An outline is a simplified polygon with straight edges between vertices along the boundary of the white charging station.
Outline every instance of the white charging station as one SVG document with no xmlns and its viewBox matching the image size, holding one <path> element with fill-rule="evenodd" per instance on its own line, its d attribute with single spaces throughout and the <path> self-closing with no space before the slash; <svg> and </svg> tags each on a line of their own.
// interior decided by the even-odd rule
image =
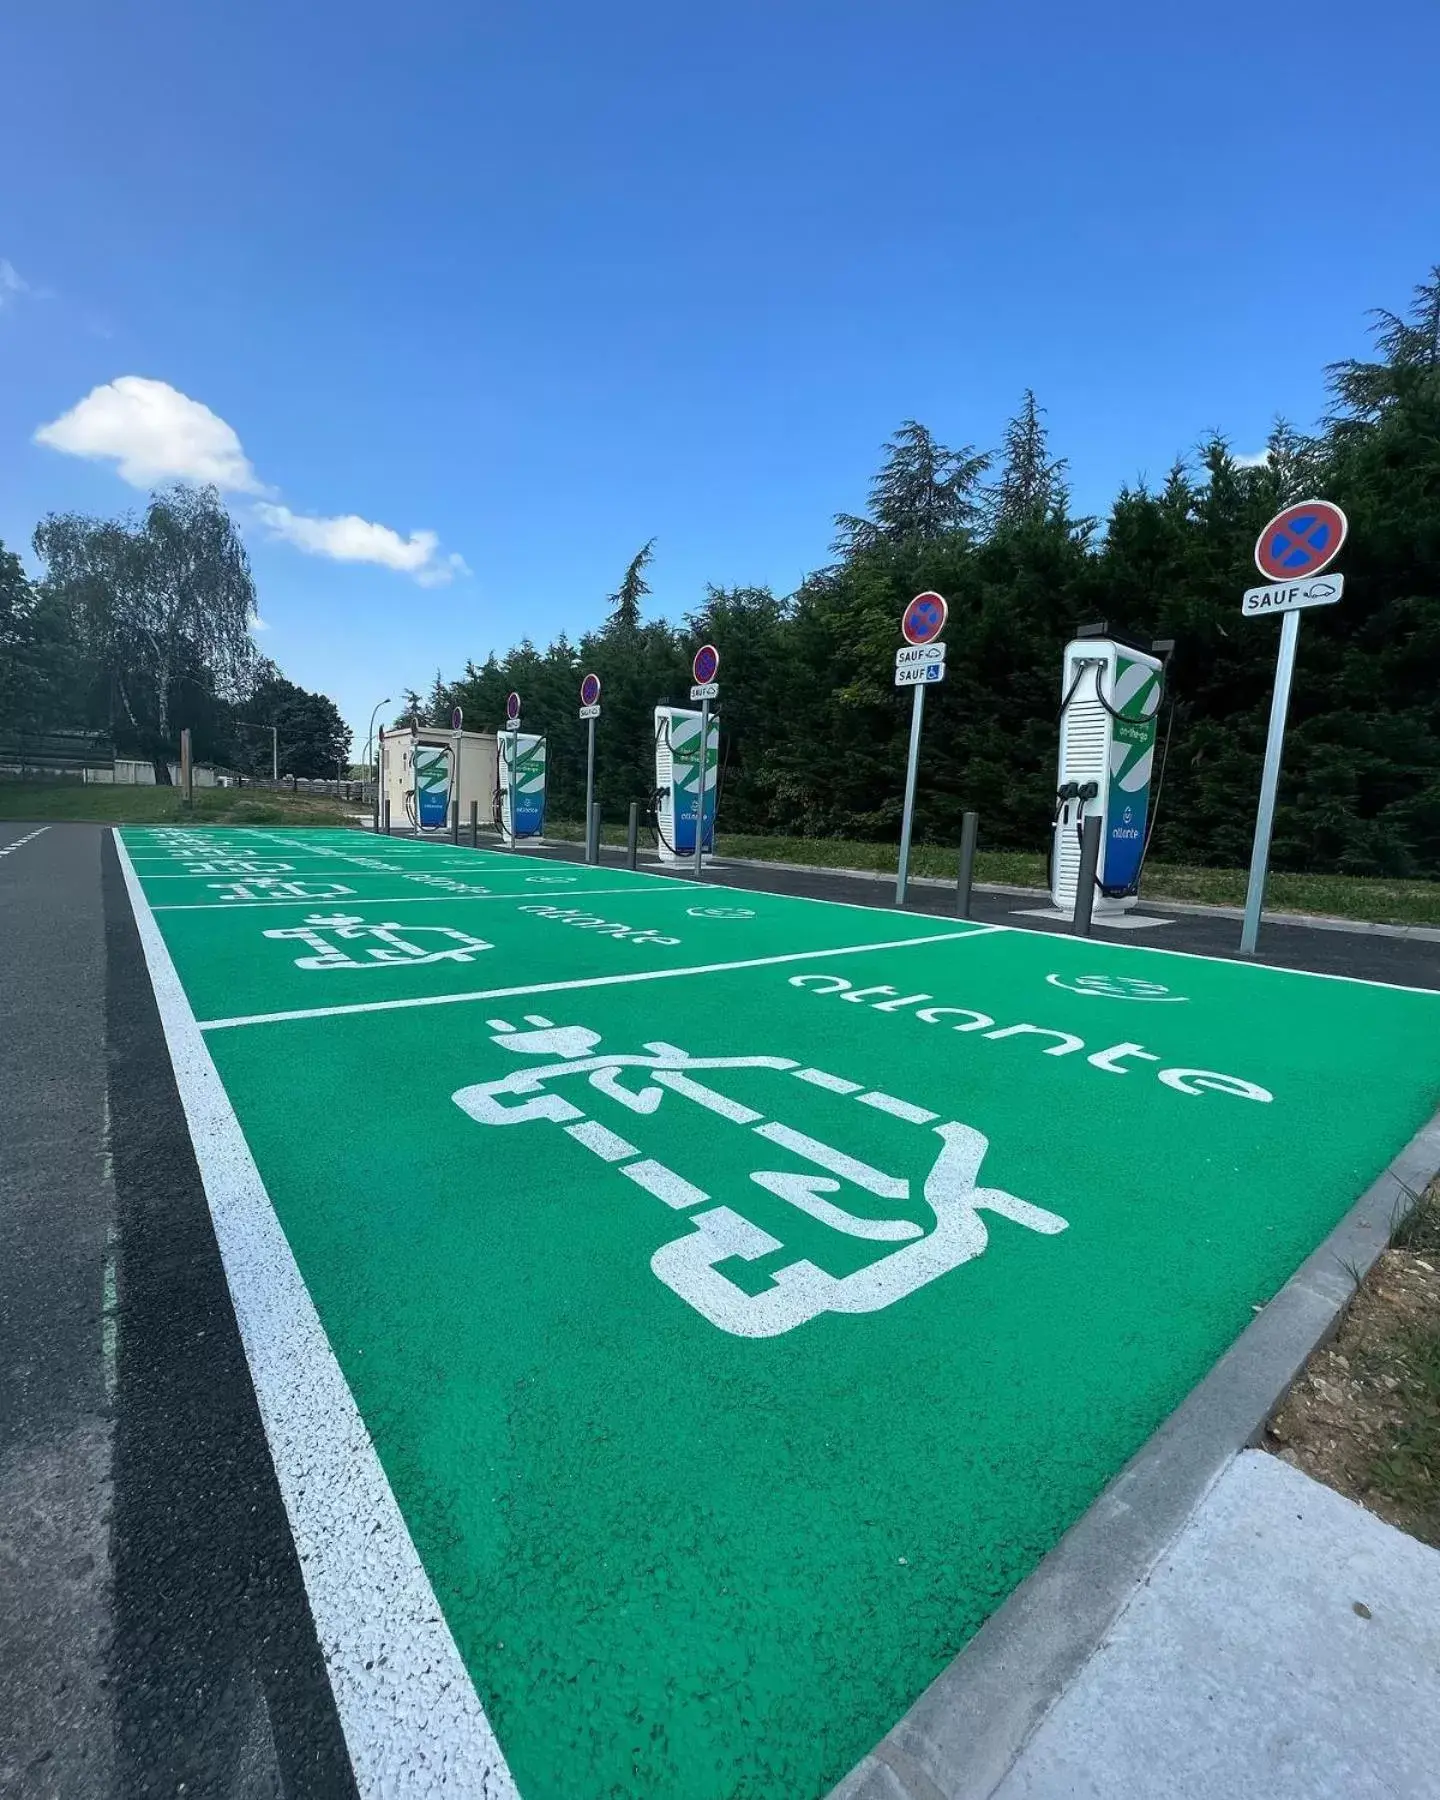
<svg viewBox="0 0 1440 1800">
<path fill-rule="evenodd" d="M 1099 815 L 1101 838 L 1093 916 L 1116 916 L 1134 907 L 1146 844 L 1158 709 L 1164 685 L 1164 663 L 1157 656 L 1111 637 L 1077 637 L 1067 645 L 1063 656 L 1057 794 L 1051 861 L 1051 899 L 1056 909 L 1074 915 L 1084 820 Z"/>
<path fill-rule="evenodd" d="M 546 797 L 546 739 L 543 735 L 501 728 L 497 734 L 498 756 L 498 801 L 496 815 L 503 840 L 508 841 L 536 840 L 543 834 Z M 512 793 L 514 802 L 514 821 L 511 816 Z"/>
<path fill-rule="evenodd" d="M 654 709 L 656 812 L 661 862 L 693 861 L 696 842 L 697 798 L 701 788 L 700 766 L 701 711 L 659 705 Z M 710 714 L 707 753 L 704 759 L 703 855 L 712 854 L 717 795 L 719 748 L 719 726 L 717 716 Z"/>
</svg>

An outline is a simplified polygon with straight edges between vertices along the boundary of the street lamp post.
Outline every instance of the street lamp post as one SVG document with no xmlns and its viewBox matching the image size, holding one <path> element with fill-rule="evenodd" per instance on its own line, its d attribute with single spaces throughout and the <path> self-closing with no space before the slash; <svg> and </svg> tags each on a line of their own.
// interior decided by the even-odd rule
<svg viewBox="0 0 1440 1800">
<path fill-rule="evenodd" d="M 373 709 L 367 736 L 366 753 L 367 767 L 371 761 L 375 730 L 376 719 L 381 708 L 391 703 L 390 697 L 384 697 Z M 375 774 L 374 805 L 374 828 L 377 834 L 379 829 L 380 801 L 379 787 L 380 783 L 380 771 L 377 763 Z"/>
</svg>

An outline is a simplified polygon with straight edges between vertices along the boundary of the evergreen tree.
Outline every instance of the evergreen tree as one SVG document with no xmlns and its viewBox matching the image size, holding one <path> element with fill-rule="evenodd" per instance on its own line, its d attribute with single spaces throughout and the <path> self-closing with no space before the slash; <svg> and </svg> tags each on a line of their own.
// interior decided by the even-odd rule
<svg viewBox="0 0 1440 1800">
<path fill-rule="evenodd" d="M 1049 458 L 1046 434 L 1034 392 L 1026 388 L 1020 412 L 1006 425 L 1002 471 L 990 494 L 993 524 L 998 528 L 1017 527 L 1040 521 L 1054 510 L 1064 511 L 1067 497 L 1064 485 L 1065 460 Z"/>
<path fill-rule="evenodd" d="M 445 683 L 441 671 L 437 668 L 425 708 L 429 725 L 448 728 L 452 710 L 455 703 L 450 686 Z"/>
<path fill-rule="evenodd" d="M 886 446 L 887 456 L 870 489 L 870 517 L 836 514 L 838 534 L 833 547 L 847 558 L 882 545 L 910 541 L 933 542 L 952 532 L 978 526 L 984 508 L 979 484 L 992 458 L 968 445 L 956 452 L 938 443 L 926 427 L 913 420 L 905 422 Z"/>
<path fill-rule="evenodd" d="M 617 591 L 608 598 L 609 621 L 612 628 L 621 632 L 636 632 L 641 624 L 641 602 L 652 591 L 644 578 L 644 572 L 652 563 L 655 540 L 653 536 L 632 559 Z"/>
</svg>

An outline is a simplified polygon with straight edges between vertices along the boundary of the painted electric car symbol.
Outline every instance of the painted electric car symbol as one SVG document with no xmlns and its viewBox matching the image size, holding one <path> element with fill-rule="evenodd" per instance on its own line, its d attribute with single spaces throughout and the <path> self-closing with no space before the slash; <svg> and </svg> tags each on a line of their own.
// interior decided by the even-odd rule
<svg viewBox="0 0 1440 1800">
<path fill-rule="evenodd" d="M 1083 995 L 1149 1001 L 1185 1002 L 1188 997 L 1176 995 L 1163 985 L 1142 979 L 1104 974 L 1093 974 L 1068 977 L 1053 973 L 1045 977 L 1049 985 Z"/>
<path fill-rule="evenodd" d="M 738 920 L 755 918 L 753 908 L 717 906 L 710 907 L 698 906 L 687 908 L 688 916 L 705 919 L 722 920 Z"/>
<path fill-rule="evenodd" d="M 787 1057 L 770 1055 L 699 1056 L 662 1041 L 647 1042 L 642 1053 L 597 1053 L 602 1036 L 590 1028 L 527 1014 L 525 1031 L 505 1019 L 490 1019 L 496 1047 L 521 1056 L 552 1059 L 456 1091 L 451 1098 L 471 1118 L 487 1128 L 549 1124 L 670 1208 L 688 1213 L 692 1229 L 660 1246 L 649 1262 L 654 1276 L 710 1323 L 732 1335 L 757 1339 L 781 1334 L 827 1313 L 856 1314 L 880 1311 L 985 1251 L 988 1213 L 1047 1237 L 1065 1231 L 1068 1220 L 1000 1189 L 978 1185 L 989 1140 L 972 1126 Z M 721 1272 L 730 1259 L 754 1262 L 786 1249 L 782 1240 L 744 1216 L 746 1189 L 717 1205 L 710 1193 L 581 1109 L 586 1091 L 640 1119 L 653 1115 L 673 1094 L 767 1144 L 753 1159 L 768 1163 L 778 1150 L 814 1169 L 759 1167 L 748 1171 L 751 1184 L 846 1238 L 895 1247 L 850 1273 L 835 1277 L 806 1256 L 784 1261 L 754 1293 Z M 781 1096 L 782 1104 L 820 1089 L 849 1096 L 871 1109 L 929 1131 L 904 1173 L 892 1173 L 772 1117 L 695 1077 L 728 1070 L 763 1071 L 796 1079 L 805 1086 Z M 928 1222 L 909 1216 L 922 1198 Z"/>
<path fill-rule="evenodd" d="M 308 970 L 335 969 L 371 969 L 379 967 L 414 966 L 450 961 L 468 965 L 475 955 L 493 949 L 493 944 L 448 926 L 402 925 L 398 922 L 368 923 L 355 914 L 310 914 L 301 926 L 266 930 L 262 936 L 272 940 L 298 941 L 309 946 L 312 954 L 294 959 L 296 968 Z M 441 941 L 416 942 L 420 939 Z"/>
</svg>

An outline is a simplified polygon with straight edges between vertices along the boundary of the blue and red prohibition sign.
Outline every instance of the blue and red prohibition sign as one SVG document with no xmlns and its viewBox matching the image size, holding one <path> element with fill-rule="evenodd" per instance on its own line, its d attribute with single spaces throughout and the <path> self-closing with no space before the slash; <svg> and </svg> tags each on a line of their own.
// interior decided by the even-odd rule
<svg viewBox="0 0 1440 1800">
<path fill-rule="evenodd" d="M 1321 500 L 1309 500 L 1292 505 L 1275 516 L 1261 533 L 1255 547 L 1255 561 L 1261 572 L 1276 582 L 1294 581 L 1318 574 L 1334 560 L 1344 543 L 1348 529 L 1347 517 L 1337 505 Z"/>
<path fill-rule="evenodd" d="M 913 598 L 908 604 L 902 616 L 901 625 L 902 634 L 908 643 L 914 646 L 923 646 L 932 643 L 944 628 L 948 615 L 948 605 L 942 596 L 932 591 L 925 591 Z"/>
</svg>

